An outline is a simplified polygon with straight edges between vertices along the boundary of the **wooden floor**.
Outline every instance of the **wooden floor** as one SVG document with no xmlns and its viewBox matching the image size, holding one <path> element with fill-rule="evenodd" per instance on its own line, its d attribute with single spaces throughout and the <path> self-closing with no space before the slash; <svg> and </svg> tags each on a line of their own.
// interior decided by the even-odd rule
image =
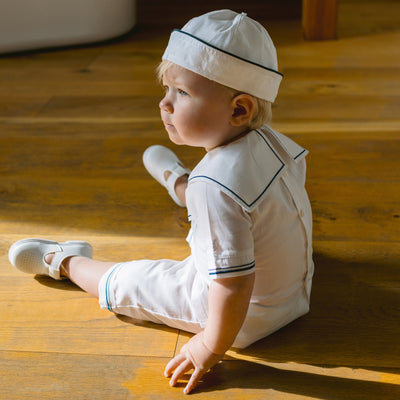
<svg viewBox="0 0 400 400">
<path fill-rule="evenodd" d="M 28 276 L 12 268 L 6 254 L 11 243 L 25 236 L 88 240 L 93 244 L 96 258 L 104 260 L 128 260 L 138 258 L 182 258 L 189 254 L 184 240 L 188 229 L 185 211 L 175 206 L 161 187 L 147 175 L 141 162 L 142 151 L 151 143 L 169 144 L 158 117 L 158 102 L 161 92 L 152 74 L 168 38 L 168 30 L 142 25 L 120 41 L 85 47 L 0 57 L 0 398 L 5 400 L 40 399 L 182 399 L 182 385 L 171 389 L 162 374 L 164 366 L 189 337 L 185 332 L 130 320 L 99 309 L 97 301 L 68 282 Z M 231 351 L 225 361 L 208 374 L 193 396 L 200 399 L 266 399 L 387 400 L 400 398 L 400 164 L 400 26 L 398 1 L 340 1 L 338 40 L 329 42 L 304 42 L 299 21 L 272 21 L 268 26 L 277 46 L 281 71 L 286 75 L 274 111 L 274 126 L 309 149 L 307 185 L 314 212 L 314 243 L 316 268 L 310 313 L 277 333 L 240 352 Z M 203 154 L 202 150 L 171 146 L 191 168 Z"/>
</svg>

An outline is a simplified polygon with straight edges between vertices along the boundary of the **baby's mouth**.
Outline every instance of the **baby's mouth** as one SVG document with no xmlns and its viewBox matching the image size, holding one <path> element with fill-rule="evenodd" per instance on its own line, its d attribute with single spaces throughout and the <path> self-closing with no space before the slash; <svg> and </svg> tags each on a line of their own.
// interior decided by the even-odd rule
<svg viewBox="0 0 400 400">
<path fill-rule="evenodd" d="M 174 125 L 170 123 L 163 121 L 164 125 L 166 129 L 173 129 L 174 127 Z"/>
</svg>

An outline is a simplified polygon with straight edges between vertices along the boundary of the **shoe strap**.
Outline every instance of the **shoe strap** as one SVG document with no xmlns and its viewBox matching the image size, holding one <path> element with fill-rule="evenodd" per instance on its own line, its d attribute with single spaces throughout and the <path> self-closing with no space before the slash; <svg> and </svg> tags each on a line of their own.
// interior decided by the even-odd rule
<svg viewBox="0 0 400 400">
<path fill-rule="evenodd" d="M 64 247 L 58 244 L 57 246 L 58 248 L 59 249 L 54 251 L 54 256 L 52 260 L 51 264 L 47 264 L 49 268 L 49 276 L 50 276 L 55 279 L 62 279 L 60 273 L 60 268 L 62 263 L 66 258 L 79 255 L 79 252 L 76 251 L 76 249 L 72 249 L 67 247 L 67 246 Z"/>
<path fill-rule="evenodd" d="M 179 163 L 175 163 L 175 165 L 170 169 L 169 170 L 171 173 L 167 180 L 165 180 L 165 186 L 167 189 L 169 194 L 176 204 L 182 207 L 186 206 L 178 197 L 175 191 L 175 185 L 177 180 L 185 174 L 190 175 L 191 171 L 189 169 L 182 167 Z"/>
</svg>

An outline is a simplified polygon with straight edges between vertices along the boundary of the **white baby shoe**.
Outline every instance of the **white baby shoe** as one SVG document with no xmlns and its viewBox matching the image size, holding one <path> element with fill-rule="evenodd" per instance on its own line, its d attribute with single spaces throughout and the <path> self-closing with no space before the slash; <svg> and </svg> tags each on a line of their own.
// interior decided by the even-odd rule
<svg viewBox="0 0 400 400">
<path fill-rule="evenodd" d="M 175 184 L 178 178 L 179 178 L 186 174 L 191 174 L 190 170 L 184 167 L 173 151 L 164 146 L 158 145 L 153 145 L 146 149 L 143 155 L 143 161 L 144 165 L 151 176 L 167 189 L 169 194 L 176 204 L 183 207 L 187 206 L 180 201 L 180 200 L 177 196 L 175 190 Z M 164 175 L 166 171 L 172 172 L 166 180 Z"/>
<path fill-rule="evenodd" d="M 80 256 L 92 258 L 93 252 L 91 245 L 83 241 L 70 241 L 59 243 L 55 241 L 42 239 L 30 238 L 28 239 L 23 239 L 14 243 L 9 250 L 9 260 L 14 267 L 26 273 L 42 275 L 46 275 L 58 280 L 62 279 L 60 275 L 60 266 L 65 259 L 72 256 Z M 55 254 L 50 265 L 45 261 L 45 257 L 53 252 Z"/>
</svg>

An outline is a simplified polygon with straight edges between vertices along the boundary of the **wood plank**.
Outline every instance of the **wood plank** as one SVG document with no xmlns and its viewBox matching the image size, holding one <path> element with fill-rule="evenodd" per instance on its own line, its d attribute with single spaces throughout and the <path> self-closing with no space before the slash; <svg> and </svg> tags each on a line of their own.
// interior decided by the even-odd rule
<svg viewBox="0 0 400 400">
<path fill-rule="evenodd" d="M 74 117 L 83 115 L 88 116 L 95 116 L 99 114 L 109 117 L 137 116 L 140 118 L 152 118 L 159 117 L 159 111 L 158 104 L 160 100 L 160 96 L 156 96 L 152 97 L 148 96 L 103 96 L 105 97 L 93 96 L 65 97 L 52 96 L 52 98 L 40 112 L 38 116 L 53 116 Z"/>
<path fill-rule="evenodd" d="M 376 185 L 375 191 L 370 190 L 371 184 L 361 185 L 347 184 L 332 185 L 328 184 L 308 185 L 313 213 L 313 236 L 315 240 L 327 240 L 372 241 L 381 241 L 394 242 L 398 241 L 400 229 L 399 210 L 398 196 L 400 188 L 397 186 L 395 190 L 386 193 L 380 189 L 381 184 Z M 341 200 L 332 201 L 333 196 L 341 197 Z M 389 200 L 392 193 L 395 197 L 394 201 Z M 383 203 L 379 204 L 379 198 L 383 199 Z M 348 199 L 352 199 L 352 203 L 348 203 Z M 318 192 L 319 189 L 325 193 Z M 355 196 L 358 200 L 353 200 Z M 365 191 L 361 190 L 364 186 Z"/>
<path fill-rule="evenodd" d="M 126 317 L 118 316 L 105 310 L 101 310 L 96 299 L 81 291 L 68 281 L 55 281 L 45 277 L 33 277 L 17 271 L 13 276 L 11 271 L 6 276 L 2 275 L 3 288 L 0 295 L 0 301 L 1 309 L 0 313 L 1 325 L 0 346 L 2 350 L 59 353 L 122 355 L 152 356 L 171 357 L 177 338 L 177 330 L 163 326 L 139 321 L 134 321 Z M 5 260 L 1 264 L 6 266 Z M 11 270 L 12 266 L 7 266 Z"/>
<path fill-rule="evenodd" d="M 400 3 L 395 0 L 382 0 L 378 1 L 372 0 L 340 0 L 339 5 L 338 34 L 340 38 L 360 36 L 368 36 L 375 35 L 379 33 L 390 32 L 396 31 L 400 23 Z"/>
<path fill-rule="evenodd" d="M 188 230 L 187 211 L 175 205 L 169 197 L 167 192 L 152 182 L 136 180 L 134 184 L 131 179 L 112 179 L 102 180 L 92 179 L 80 180 L 64 178 L 40 179 L 36 180 L 18 177 L 17 182 L 14 176 L 1 184 L 3 195 L 2 202 L 3 206 L 1 224 L 3 229 L 9 230 L 13 233 L 33 231 L 37 229 L 37 234 L 44 234 L 52 231 L 77 233 L 82 232 L 137 235 L 152 235 L 156 231 L 158 236 L 183 237 Z M 108 185 L 108 189 L 105 193 L 101 188 Z M 26 203 L 28 198 L 36 200 Z M 152 221 L 157 224 L 153 226 L 148 221 Z M 11 194 L 7 201 L 7 193 Z M 146 193 L 145 197 L 140 193 Z"/>
<path fill-rule="evenodd" d="M 173 399 L 182 398 L 183 382 L 172 388 L 168 387 L 168 380 L 161 375 L 167 359 L 159 358 L 149 358 L 60 354 L 52 355 L 40 353 L 20 353 L 0 352 L 0 395 L 8 400 L 33 399 L 55 399 L 86 398 L 90 392 L 90 399 Z M 252 399 L 280 400 L 313 399 L 328 398 L 334 400 L 360 400 L 370 396 L 374 399 L 396 400 L 400 392 L 400 386 L 389 380 L 395 375 L 389 370 L 378 372 L 348 369 L 331 370 L 299 368 L 297 370 L 287 365 L 267 365 L 246 361 L 224 361 L 203 378 L 203 382 L 193 394 L 200 399 L 225 399 L 227 395 L 233 400 Z"/>
<path fill-rule="evenodd" d="M 338 68 L 341 70 L 344 68 L 380 68 L 397 67 L 400 57 L 400 55 L 397 50 L 400 34 L 397 28 L 398 24 L 394 24 L 390 30 L 366 35 L 360 34 L 344 38 L 339 41 L 316 41 L 312 42 L 301 40 L 299 37 L 300 33 L 296 21 L 291 22 L 286 20 L 284 24 L 271 23 L 271 37 L 276 37 L 275 42 L 277 49 L 280 70 L 284 73 L 286 68 Z M 379 74 L 379 79 L 385 78 Z M 385 43 L 384 47 L 381 43 Z"/>
<path fill-rule="evenodd" d="M 60 125 L 55 121 L 44 123 L 28 124 L 10 123 L 0 124 L 0 170 L 9 174 L 28 177 L 34 175 L 48 180 L 55 175 L 71 179 L 125 177 L 128 172 L 131 179 L 137 178 L 153 181 L 142 165 L 141 156 L 145 148 L 151 144 L 158 143 L 171 147 L 191 169 L 205 155 L 204 150 L 177 146 L 171 144 L 159 120 L 158 120 L 153 122 L 133 123 L 103 123 L 98 125 L 72 122 Z M 304 123 L 297 124 L 275 122 L 272 126 L 282 131 L 309 150 L 310 154 L 307 158 L 309 179 L 324 178 L 332 180 L 336 179 L 362 182 L 369 178 L 375 181 L 398 181 L 400 174 L 396 167 L 400 144 L 398 132 L 400 128 L 396 122 L 383 124 L 379 136 L 374 130 L 380 128 L 380 124 L 365 125 L 365 130 L 356 124 L 344 124 L 342 128 L 337 127 L 326 131 L 327 123 L 317 123 L 308 130 L 308 125 Z M 55 134 L 59 140 L 54 140 Z"/>
<path fill-rule="evenodd" d="M 150 181 L 135 180 L 135 187 L 141 191 L 125 190 L 132 185 L 130 179 L 84 179 L 56 178 L 35 180 L 19 176 L 17 183 L 14 177 L 4 179 L 1 184 L 3 196 L 2 201 L 2 219 L 0 223 L 3 229 L 16 233 L 21 229 L 28 232 L 37 229 L 39 234 L 48 234 L 55 229 L 59 232 L 83 233 L 98 232 L 117 235 L 121 234 L 184 238 L 189 228 L 186 210 L 174 205 L 165 190 Z M 400 183 L 386 182 L 345 182 L 339 181 L 323 182 L 310 180 L 307 185 L 314 213 L 314 235 L 316 239 L 380 241 L 397 241 L 398 237 L 400 218 L 399 201 Z M 36 202 L 26 202 L 32 195 Z M 157 221 L 157 225 L 152 225 L 147 221 Z M 104 187 L 108 188 L 106 194 L 100 189 Z"/>
<path fill-rule="evenodd" d="M 71 135 L 74 131 L 70 127 L 76 126 L 75 132 L 85 136 L 87 131 L 92 132 L 96 129 L 110 137 L 111 129 L 126 129 L 133 136 L 145 137 L 153 134 L 152 130 L 155 129 L 153 140 L 164 141 L 170 145 L 166 139 L 159 117 L 146 119 L 134 117 L 105 118 L 101 116 L 91 117 L 82 116 L 77 118 L 65 117 L 0 117 L 0 124 L 5 124 L 8 128 L 2 127 L 4 133 L 6 129 L 12 134 L 18 134 L 23 131 L 29 131 L 31 136 L 35 136 L 42 131 L 47 132 L 48 136 L 57 132 L 62 132 L 67 125 L 70 129 Z M 400 119 L 382 121 L 378 120 L 373 121 L 358 121 L 346 120 L 333 122 L 325 120 L 316 120 L 311 123 L 307 120 L 281 120 L 272 122 L 273 128 L 287 135 L 298 135 L 303 136 L 316 134 L 323 135 L 327 134 L 334 135 L 341 135 L 346 134 L 347 137 L 362 139 L 376 138 L 378 134 L 382 139 L 397 140 L 400 123 Z M 201 149 L 184 149 L 199 154 L 199 158 L 204 153 Z"/>
<path fill-rule="evenodd" d="M 18 96 L 32 96 L 32 94 L 44 96 L 51 94 L 61 96 L 82 96 L 82 94 L 103 97 L 107 95 L 113 96 L 136 95 L 144 96 L 150 94 L 161 95 L 161 89 L 156 80 L 155 69 L 160 59 L 158 54 L 153 63 L 149 65 L 148 63 L 143 64 L 140 58 L 132 56 L 126 59 L 132 64 L 125 67 L 118 64 L 118 67 L 110 68 L 104 67 L 100 69 L 88 68 L 77 70 L 60 70 L 51 66 L 43 67 L 37 67 L 29 72 L 24 68 L 17 68 L 13 70 L 0 68 L 0 80 L 4 82 L 0 91 L 2 103 L 8 92 L 11 98 Z M 115 59 L 115 63 L 120 63 L 120 59 Z M 69 85 L 64 85 L 64 81 L 69 81 Z M 139 74 L 142 79 L 136 79 Z"/>
<path fill-rule="evenodd" d="M 96 356 L 68 354 L 58 354 L 11 352 L 0 352 L 0 397 L 7 400 L 34 399 L 69 399 L 73 398 L 80 399 L 88 398 L 93 399 L 130 399 L 135 398 L 135 392 L 131 393 L 128 389 L 123 386 L 123 382 L 132 380 L 136 372 L 146 367 L 161 376 L 162 366 L 160 362 L 148 361 L 140 357 L 112 356 Z M 165 380 L 153 380 L 156 388 L 161 387 L 161 381 L 165 384 Z M 140 393 L 140 386 L 136 390 Z"/>
<path fill-rule="evenodd" d="M 137 236 L 175 237 L 183 240 L 189 229 L 186 210 L 175 206 L 162 188 L 148 181 L 136 181 L 135 186 L 148 195 L 144 196 L 134 190 L 126 191 L 126 187 L 132 184 L 127 179 L 95 180 L 91 179 L 83 180 L 58 179 L 35 181 L 19 177 L 19 182 L 15 183 L 15 178 L 5 179 L 1 185 L 3 191 L 1 228 L 12 233 L 25 232 L 26 234 L 47 235 L 55 231 L 62 233 L 69 232 L 73 235 L 94 233 Z M 399 184 L 388 183 L 384 185 L 379 182 L 372 187 L 371 183 L 348 183 L 340 182 L 309 182 L 308 187 L 314 214 L 314 235 L 315 239 L 381 241 L 398 241 L 399 222 Z M 108 189 L 106 194 L 99 189 L 106 185 Z M 32 195 L 36 202 L 26 202 Z M 149 221 L 157 221 L 156 225 L 149 224 Z"/>
<path fill-rule="evenodd" d="M 284 72 L 285 76 L 280 87 L 279 94 L 279 98 L 296 95 L 301 96 L 314 96 L 319 98 L 326 95 L 335 95 L 344 97 L 358 95 L 373 96 L 377 94 L 385 96 L 394 96 L 398 95 L 400 88 L 400 74 L 399 69 L 395 67 L 379 68 L 371 68 L 367 66 L 356 68 L 342 68 L 338 67 L 332 68 L 295 68 L 285 67 Z M 383 75 L 378 81 L 376 78 L 377 74 Z"/>
<path fill-rule="evenodd" d="M 313 119 L 317 120 L 327 120 L 333 122 L 338 119 L 345 120 L 354 120 L 365 121 L 381 119 L 393 119 L 398 120 L 398 111 L 400 107 L 400 96 L 384 96 L 379 94 L 367 96 L 355 95 L 340 96 L 336 94 L 325 94 L 312 97 L 305 95 L 279 97 L 273 107 L 273 118 L 277 120 L 288 120 L 292 119 L 309 120 Z"/>
<path fill-rule="evenodd" d="M 30 95 L 22 97 L 18 96 L 7 95 L 0 95 L 0 117 L 34 117 L 47 102 L 49 101 L 50 97 L 45 95 L 35 96 Z"/>
</svg>

